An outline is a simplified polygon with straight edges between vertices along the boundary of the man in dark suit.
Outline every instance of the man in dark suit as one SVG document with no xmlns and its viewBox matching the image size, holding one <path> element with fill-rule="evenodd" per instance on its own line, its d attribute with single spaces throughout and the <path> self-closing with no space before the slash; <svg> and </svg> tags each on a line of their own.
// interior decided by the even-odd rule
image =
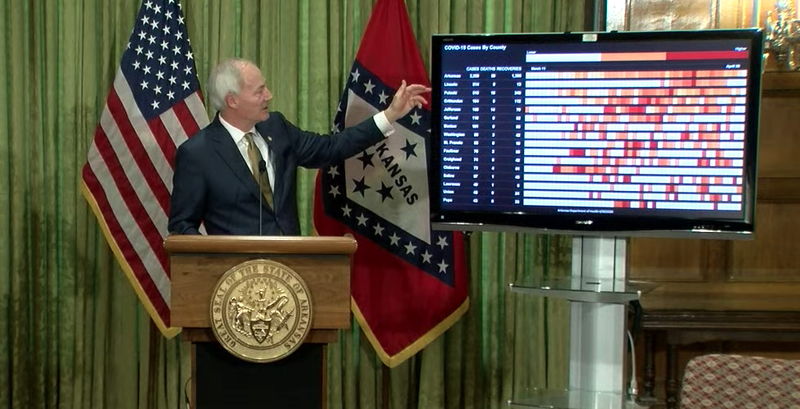
<svg viewBox="0 0 800 409">
<path fill-rule="evenodd" d="M 300 130 L 278 112 L 269 113 L 268 108 L 272 96 L 258 67 L 250 61 L 233 59 L 221 63 L 211 73 L 207 90 L 211 104 L 218 112 L 213 122 L 179 147 L 176 156 L 168 231 L 174 234 L 199 234 L 199 225 L 203 223 L 208 234 L 259 235 L 300 235 L 295 184 L 297 167 L 318 168 L 341 161 L 376 143 L 393 132 L 392 123 L 406 115 L 412 108 L 426 103 L 422 95 L 431 89 L 421 85 L 401 85 L 387 109 L 366 120 L 335 135 L 326 136 Z"/>
</svg>

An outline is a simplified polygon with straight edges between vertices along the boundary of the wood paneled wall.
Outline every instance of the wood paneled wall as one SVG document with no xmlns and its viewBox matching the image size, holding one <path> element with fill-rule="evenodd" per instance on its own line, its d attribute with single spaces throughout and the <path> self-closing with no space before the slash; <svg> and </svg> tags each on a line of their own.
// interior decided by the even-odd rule
<svg viewBox="0 0 800 409">
<path fill-rule="evenodd" d="M 660 284 L 655 290 L 643 296 L 642 303 L 645 310 L 772 311 L 800 311 L 800 73 L 768 72 L 763 75 L 759 143 L 755 240 L 744 241 L 661 239 L 632 239 L 630 247 L 630 279 L 652 281 Z M 762 353 L 766 351 L 778 351 L 772 355 L 797 358 L 800 344 L 792 346 L 745 342 L 738 340 L 687 347 L 678 354 L 679 379 L 689 358 L 699 353 L 716 352 Z M 656 341 L 656 361 L 663 360 L 665 343 Z M 663 384 L 665 366 L 657 363 L 656 383 Z"/>
</svg>

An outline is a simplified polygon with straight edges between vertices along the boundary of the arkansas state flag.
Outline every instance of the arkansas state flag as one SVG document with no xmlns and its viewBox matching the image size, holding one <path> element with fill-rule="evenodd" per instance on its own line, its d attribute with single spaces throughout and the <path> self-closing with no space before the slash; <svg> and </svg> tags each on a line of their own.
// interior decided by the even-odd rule
<svg viewBox="0 0 800 409">
<path fill-rule="evenodd" d="M 394 367 L 420 350 L 454 324 L 468 308 L 468 293 L 463 241 L 459 233 L 430 231 L 427 169 L 430 131 L 430 107 L 411 110 L 409 115 L 394 124 L 395 132 L 383 141 L 340 164 L 319 171 L 314 213 L 315 226 L 320 235 L 340 236 L 349 232 L 357 239 L 358 248 L 353 261 L 351 304 L 353 313 L 385 365 Z M 404 78 L 408 84 L 430 84 L 411 29 L 403 0 L 379 0 L 375 5 L 338 107 L 333 128 L 334 132 L 358 123 L 386 108 Z"/>
</svg>

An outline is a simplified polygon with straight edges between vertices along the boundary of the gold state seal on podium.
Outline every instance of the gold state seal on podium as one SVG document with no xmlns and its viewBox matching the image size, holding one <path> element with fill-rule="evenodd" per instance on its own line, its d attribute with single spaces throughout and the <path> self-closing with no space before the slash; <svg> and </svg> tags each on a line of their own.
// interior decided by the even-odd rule
<svg viewBox="0 0 800 409">
<path fill-rule="evenodd" d="M 215 287 L 210 305 L 211 325 L 216 338 L 221 345 L 232 354 L 246 361 L 262 363 L 272 362 L 288 356 L 301 345 L 310 331 L 312 319 L 312 306 L 310 293 L 306 284 L 300 275 L 285 265 L 271 260 L 251 260 L 233 267 L 222 276 Z"/>
</svg>

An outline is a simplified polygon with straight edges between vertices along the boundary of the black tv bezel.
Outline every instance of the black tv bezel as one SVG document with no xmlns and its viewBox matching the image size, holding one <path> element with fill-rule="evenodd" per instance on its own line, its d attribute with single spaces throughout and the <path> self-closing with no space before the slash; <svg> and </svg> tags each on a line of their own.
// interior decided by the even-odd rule
<svg viewBox="0 0 800 409">
<path fill-rule="evenodd" d="M 754 233 L 757 172 L 758 128 L 760 113 L 761 83 L 763 68 L 763 31 L 759 29 L 723 29 L 691 31 L 609 32 L 490 34 L 440 34 L 432 36 L 431 57 L 432 98 L 431 103 L 431 165 L 429 173 L 431 227 L 440 230 L 477 231 L 523 231 L 590 236 L 700 238 L 727 239 L 752 239 Z M 682 41 L 720 39 L 750 40 L 750 72 L 747 86 L 748 92 L 744 162 L 742 219 L 713 219 L 684 217 L 566 214 L 540 214 L 520 212 L 479 212 L 442 210 L 441 165 L 441 96 L 442 87 L 441 58 L 442 46 L 449 43 L 470 44 L 536 43 L 564 44 L 568 43 L 583 43 L 589 37 L 595 42 L 636 41 Z"/>
</svg>

